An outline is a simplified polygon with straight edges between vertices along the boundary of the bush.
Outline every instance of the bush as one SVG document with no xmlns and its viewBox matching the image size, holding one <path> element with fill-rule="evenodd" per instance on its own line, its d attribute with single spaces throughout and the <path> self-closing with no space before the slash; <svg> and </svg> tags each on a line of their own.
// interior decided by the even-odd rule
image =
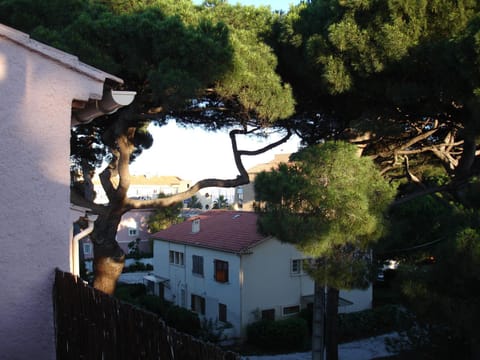
<svg viewBox="0 0 480 360">
<path fill-rule="evenodd" d="M 342 342 L 378 335 L 394 331 L 399 331 L 407 329 L 413 326 L 413 318 L 404 308 L 394 305 L 384 305 L 384 306 L 368 310 L 351 313 L 338 314 L 338 327 L 339 341 Z"/>
<path fill-rule="evenodd" d="M 123 270 L 124 273 L 133 272 L 140 272 L 151 271 L 153 270 L 153 266 L 150 264 L 145 264 L 139 261 L 136 261 L 136 262 L 130 265 L 125 267 Z"/>
<path fill-rule="evenodd" d="M 142 307 L 143 307 L 147 310 L 152 312 L 162 317 L 163 317 L 167 310 L 171 305 L 167 302 L 159 297 L 154 295 L 143 295 L 139 300 Z"/>
<path fill-rule="evenodd" d="M 146 287 L 142 284 L 118 284 L 115 294 L 115 297 L 123 301 L 133 304 L 156 314 L 162 318 L 168 326 L 197 337 L 201 334 L 202 329 L 200 320 L 197 314 L 187 309 L 173 305 L 169 302 L 157 296 L 146 294 Z"/>
<path fill-rule="evenodd" d="M 304 319 L 297 317 L 290 318 L 276 321 L 266 320 L 261 320 L 247 326 L 247 341 L 251 344 L 263 349 L 271 351 L 287 352 L 303 350 L 307 339 L 308 331 L 307 323 Z"/>
<path fill-rule="evenodd" d="M 146 295 L 146 289 L 145 285 L 141 284 L 119 284 L 116 288 L 115 293 L 115 297 L 123 301 L 133 304 L 140 305 L 142 296 Z"/>
<path fill-rule="evenodd" d="M 197 314 L 184 308 L 175 305 L 171 305 L 167 310 L 164 316 L 164 319 L 168 326 L 170 326 L 178 330 L 178 331 L 187 333 L 193 336 L 197 336 L 198 337 L 201 332 L 201 325 L 200 320 Z"/>
</svg>

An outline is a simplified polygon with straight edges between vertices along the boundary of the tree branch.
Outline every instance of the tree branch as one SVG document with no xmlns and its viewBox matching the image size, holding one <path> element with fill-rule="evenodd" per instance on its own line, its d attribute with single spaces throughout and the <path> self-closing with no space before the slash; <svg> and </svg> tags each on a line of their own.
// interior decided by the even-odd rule
<svg viewBox="0 0 480 360">
<path fill-rule="evenodd" d="M 117 142 L 119 153 L 118 165 L 119 183 L 116 192 L 117 197 L 121 199 L 125 198 L 130 185 L 130 174 L 129 169 L 130 157 L 134 149 L 133 144 L 133 139 L 136 129 L 132 127 L 128 129 L 126 134 L 122 134 L 118 137 Z"/>
<path fill-rule="evenodd" d="M 90 209 L 91 210 L 96 214 L 105 214 L 107 213 L 107 209 L 103 205 L 97 204 L 92 201 L 87 200 L 84 196 L 80 195 L 78 192 L 73 189 L 71 189 L 70 196 L 70 202 L 75 205 Z"/>
<path fill-rule="evenodd" d="M 211 178 L 200 180 L 186 191 L 166 197 L 149 200 L 125 199 L 126 211 L 133 209 L 144 209 L 169 206 L 189 198 L 197 193 L 200 189 L 211 187 L 234 187 L 247 184 L 249 183 L 249 179 L 248 172 L 246 171 L 241 159 L 241 155 L 257 155 L 265 152 L 287 141 L 292 135 L 289 130 L 288 133 L 285 137 L 269 145 L 257 150 L 250 151 L 238 150 L 236 135 L 248 133 L 247 130 L 235 129 L 230 131 L 229 135 L 231 140 L 234 157 L 237 168 L 240 174 L 234 179 L 221 179 Z"/>
</svg>

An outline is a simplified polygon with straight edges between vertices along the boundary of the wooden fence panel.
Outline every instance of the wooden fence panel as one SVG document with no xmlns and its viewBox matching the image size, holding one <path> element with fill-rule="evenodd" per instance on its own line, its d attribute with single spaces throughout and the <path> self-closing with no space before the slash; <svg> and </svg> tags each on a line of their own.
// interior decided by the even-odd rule
<svg viewBox="0 0 480 360">
<path fill-rule="evenodd" d="M 54 289 L 54 296 L 57 360 L 76 360 L 80 359 L 91 360 L 133 360 L 137 359 L 154 360 L 241 360 L 239 355 L 229 351 L 225 351 L 214 344 L 206 343 L 187 334 L 181 333 L 172 328 L 166 326 L 165 322 L 156 315 L 122 302 L 91 287 L 78 278 L 70 274 L 56 269 Z"/>
</svg>

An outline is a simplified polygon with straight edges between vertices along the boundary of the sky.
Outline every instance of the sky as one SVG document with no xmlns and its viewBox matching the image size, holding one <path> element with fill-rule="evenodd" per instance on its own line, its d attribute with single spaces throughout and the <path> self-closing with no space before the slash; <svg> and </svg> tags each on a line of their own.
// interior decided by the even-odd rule
<svg viewBox="0 0 480 360">
<path fill-rule="evenodd" d="M 137 175 L 156 175 L 177 176 L 185 180 L 197 181 L 206 178 L 216 178 L 227 179 L 234 178 L 239 174 L 235 165 L 228 132 L 206 132 L 198 128 L 186 130 L 177 126 L 172 122 L 160 128 L 154 126 L 150 127 L 154 140 L 153 146 L 142 154 L 130 167 L 131 173 Z M 247 170 L 255 165 L 268 162 L 274 158 L 275 154 L 295 152 L 298 148 L 299 138 L 295 138 L 261 155 L 242 157 L 243 163 Z M 281 10 L 288 11 L 290 4 L 298 4 L 300 0 L 229 0 L 230 4 L 255 5 L 270 5 L 273 10 Z M 262 140 L 257 138 L 238 139 L 239 149 L 250 150 L 261 148 L 282 137 L 278 134 Z M 200 4 L 204 0 L 194 0 L 195 4 Z"/>
<path fill-rule="evenodd" d="M 179 126 L 173 121 L 162 127 L 151 125 L 149 129 L 154 138 L 153 146 L 141 154 L 130 167 L 131 173 L 137 175 L 154 175 L 177 176 L 185 180 L 197 181 L 206 178 L 216 178 L 227 179 L 234 178 L 239 174 L 235 164 L 228 131 L 209 132 L 196 128 L 185 129 Z M 242 156 L 243 164 L 247 170 L 255 165 L 268 162 L 274 158 L 275 154 L 295 152 L 298 148 L 299 140 L 296 136 L 287 142 L 263 154 L 254 156 Z M 258 138 L 242 136 L 237 137 L 238 149 L 243 150 L 252 150 L 261 148 L 281 138 L 283 134 L 272 134 L 265 138 Z"/>
<path fill-rule="evenodd" d="M 298 4 L 301 0 L 228 0 L 228 3 L 234 5 L 238 3 L 244 5 L 253 5 L 257 6 L 264 5 L 269 5 L 274 10 L 281 10 L 288 11 L 290 4 Z M 196 4 L 201 4 L 204 0 L 194 0 L 193 2 Z"/>
</svg>

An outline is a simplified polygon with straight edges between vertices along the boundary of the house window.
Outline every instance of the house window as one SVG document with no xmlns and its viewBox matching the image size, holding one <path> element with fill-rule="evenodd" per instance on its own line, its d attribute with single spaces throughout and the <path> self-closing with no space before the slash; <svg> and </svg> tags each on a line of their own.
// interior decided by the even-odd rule
<svg viewBox="0 0 480 360">
<path fill-rule="evenodd" d="M 300 312 L 300 306 L 298 305 L 295 305 L 293 306 L 284 307 L 283 310 L 283 316 L 287 316 L 296 314 Z"/>
<path fill-rule="evenodd" d="M 220 260 L 214 260 L 214 277 L 217 282 L 225 283 L 229 281 L 228 270 L 228 262 L 227 262 Z"/>
<path fill-rule="evenodd" d="M 203 261 L 203 257 L 201 256 L 193 255 L 192 258 L 192 273 L 203 277 L 204 276 Z"/>
<path fill-rule="evenodd" d="M 129 228 L 128 231 L 128 235 L 131 236 L 137 236 L 138 232 L 136 228 Z"/>
<path fill-rule="evenodd" d="M 169 253 L 169 260 L 170 264 L 182 266 L 184 266 L 184 254 L 181 252 L 174 251 L 170 250 Z"/>
<path fill-rule="evenodd" d="M 265 309 L 267 310 L 262 310 L 261 315 L 261 319 L 264 320 L 275 320 L 275 310 L 273 309 Z"/>
<path fill-rule="evenodd" d="M 187 297 L 185 289 L 181 289 L 181 293 L 180 295 L 181 299 L 180 300 L 181 306 L 185 308 L 186 306 L 186 295 Z"/>
<path fill-rule="evenodd" d="M 84 243 L 83 245 L 83 249 L 84 255 L 88 256 L 92 255 L 92 244 L 90 243 Z"/>
<path fill-rule="evenodd" d="M 194 294 L 192 294 L 191 297 L 191 310 L 202 315 L 205 315 L 205 298 Z"/>
<path fill-rule="evenodd" d="M 294 275 L 300 275 L 303 273 L 302 262 L 304 260 L 300 259 L 294 259 L 292 260 L 291 261 L 291 274 Z"/>
<path fill-rule="evenodd" d="M 219 321 L 223 322 L 227 322 L 227 307 L 225 304 L 219 303 L 218 306 L 218 312 L 219 310 L 218 317 Z"/>
</svg>

